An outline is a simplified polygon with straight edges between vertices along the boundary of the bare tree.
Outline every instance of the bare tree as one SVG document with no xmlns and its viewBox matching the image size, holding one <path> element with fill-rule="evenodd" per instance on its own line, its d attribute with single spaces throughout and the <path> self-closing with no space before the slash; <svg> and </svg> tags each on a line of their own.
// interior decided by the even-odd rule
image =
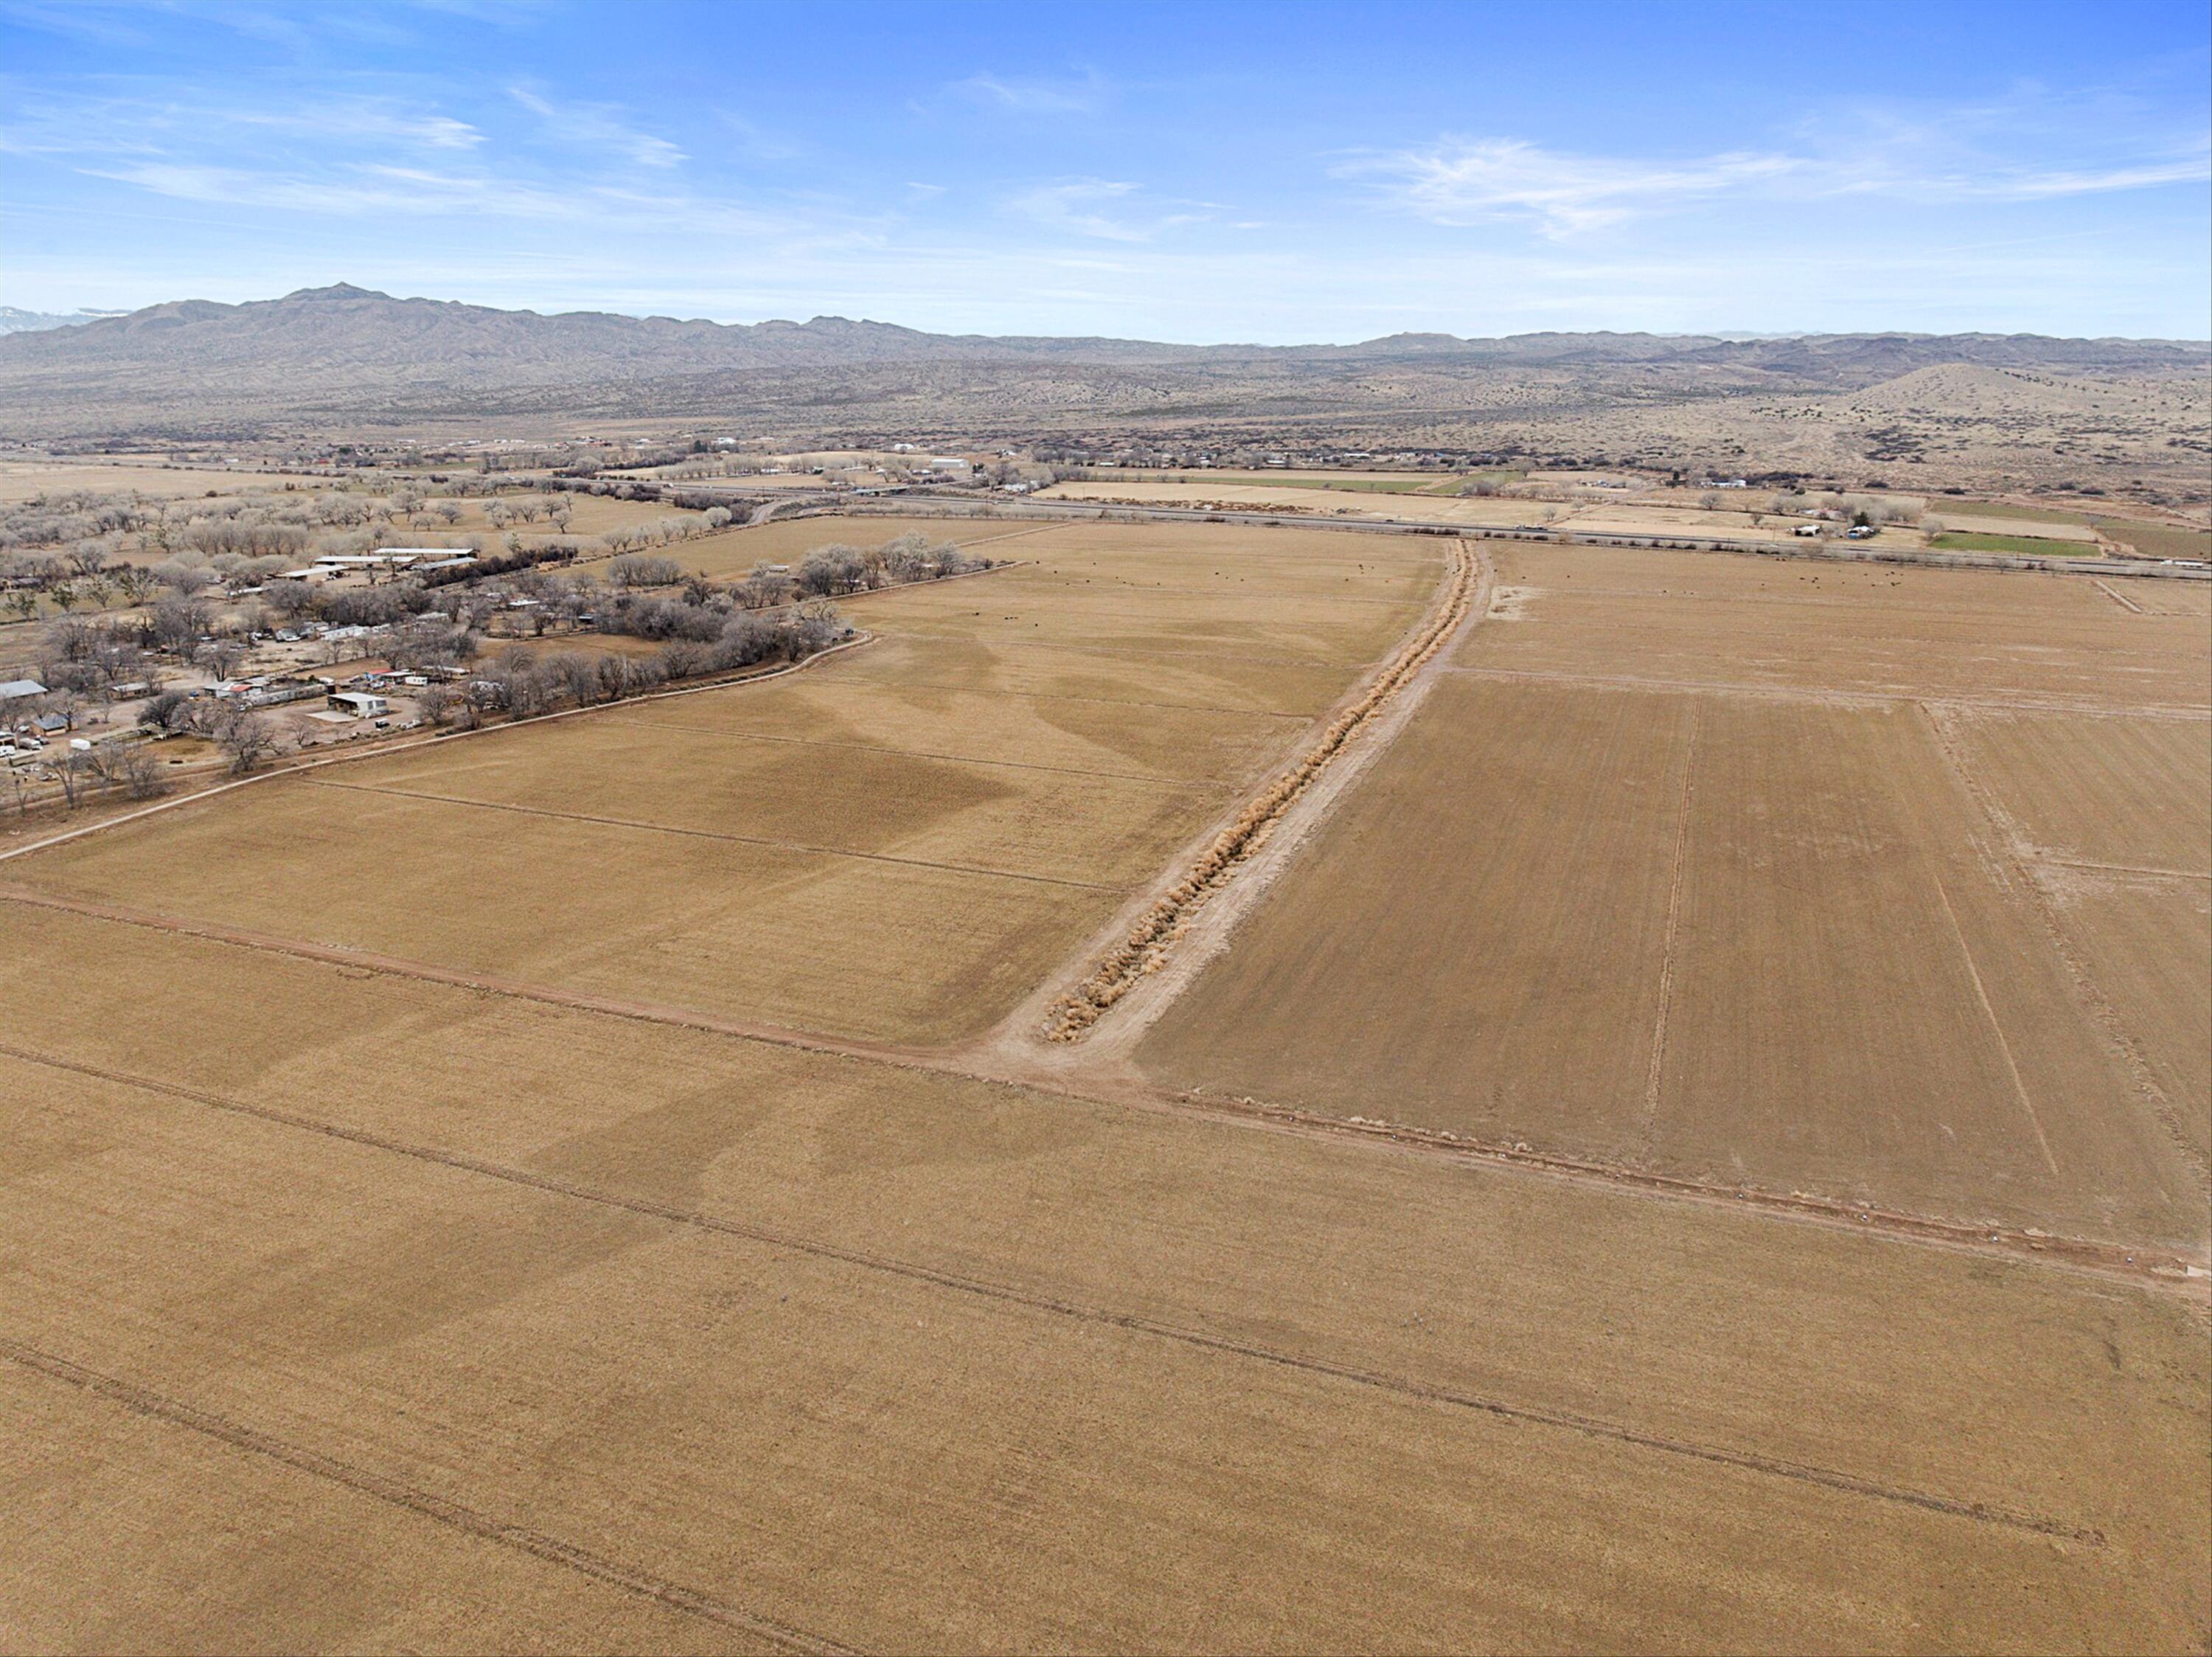
<svg viewBox="0 0 2212 1657">
<path fill-rule="evenodd" d="M 154 755 L 141 743 L 109 742 L 94 751 L 94 768 L 109 785 L 122 787 L 131 800 L 144 800 L 160 796 L 168 791 L 168 783 Z"/>
<path fill-rule="evenodd" d="M 265 716 L 255 711 L 228 705 L 216 715 L 211 734 L 214 740 L 229 757 L 231 771 L 238 775 L 248 774 L 263 759 L 274 754 L 277 746 L 275 728 Z"/>
<path fill-rule="evenodd" d="M 219 679 L 228 679 L 247 653 L 247 647 L 238 639 L 219 637 L 209 640 L 195 652 L 196 659 Z"/>
<path fill-rule="evenodd" d="M 64 754 L 53 768 L 61 789 L 66 811 L 73 811 L 82 793 L 94 781 L 88 765 L 88 756 L 82 752 L 72 750 Z"/>
<path fill-rule="evenodd" d="M 416 700 L 423 719 L 431 725 L 441 727 L 452 722 L 455 713 L 456 695 L 448 685 L 434 681 L 416 692 Z"/>
</svg>

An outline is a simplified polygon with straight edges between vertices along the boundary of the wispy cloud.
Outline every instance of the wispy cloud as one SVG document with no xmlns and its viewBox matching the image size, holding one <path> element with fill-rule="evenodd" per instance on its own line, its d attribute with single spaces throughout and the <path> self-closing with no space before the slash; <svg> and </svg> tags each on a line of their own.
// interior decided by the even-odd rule
<svg viewBox="0 0 2212 1657">
<path fill-rule="evenodd" d="M 300 136 L 345 140 L 384 139 L 424 149 L 463 151 L 484 143 L 485 135 L 469 123 L 443 114 L 367 101 L 340 101 L 281 111 L 239 111 L 216 114 L 216 119 Z"/>
<path fill-rule="evenodd" d="M 343 216 L 388 212 L 482 215 L 540 219 L 574 218 L 586 216 L 588 197 L 524 185 L 483 174 L 453 174 L 383 164 L 358 164 L 323 172 L 256 170 L 235 167 L 163 161 L 149 161 L 82 168 L 88 175 L 125 183 L 172 199 Z"/>
<path fill-rule="evenodd" d="M 1130 243 L 1150 241 L 1165 230 L 1210 218 L 1211 213 L 1185 210 L 1158 212 L 1144 216 L 1117 215 L 1108 210 L 1113 204 L 1135 201 L 1140 187 L 1132 182 L 1086 179 L 1037 186 L 1013 196 L 1006 203 L 1009 210 L 1041 226 L 1095 239 Z"/>
<path fill-rule="evenodd" d="M 1443 226 L 1520 218 L 1555 241 L 1723 196 L 1802 202 L 1849 196 L 1878 196 L 1918 202 L 2026 202 L 2212 180 L 2212 151 L 2201 138 L 2157 153 L 2063 164 L 2020 161 L 1980 152 L 1954 131 L 1887 124 L 1880 131 L 1802 150 L 1741 150 L 1683 159 L 1595 155 L 1560 151 L 1512 137 L 1446 137 L 1427 146 L 1349 157 L 1330 169 L 1339 178 L 1370 182 L 1386 203 Z"/>
<path fill-rule="evenodd" d="M 40 97 L 10 86 L 9 116 L 0 133 L 0 149 L 29 155 L 162 154 L 245 143 L 264 146 L 271 137 L 302 145 L 387 143 L 403 150 L 467 151 L 485 143 L 484 134 L 468 122 L 394 98 L 340 95 L 258 107 L 234 106 L 193 97 L 140 94 L 115 96 Z"/>
<path fill-rule="evenodd" d="M 1437 223 L 1456 225 L 1502 217 L 1532 217 L 1546 235 L 1558 237 L 1589 230 L 1644 212 L 1780 178 L 1802 164 L 1789 156 L 1736 152 L 1675 163 L 1564 154 L 1516 139 L 1446 140 L 1434 146 L 1347 161 L 1333 169 L 1338 177 L 1372 179 L 1395 204 Z"/>
<path fill-rule="evenodd" d="M 1094 71 L 1078 77 L 1003 77 L 983 71 L 951 84 L 948 89 L 964 101 L 987 108 L 1025 116 L 1052 116 L 1096 113 L 1107 99 L 1107 84 Z"/>
<path fill-rule="evenodd" d="M 617 155 L 637 166 L 660 168 L 676 168 L 688 158 L 676 143 L 628 125 L 618 107 L 606 104 L 577 103 L 559 106 L 528 87 L 514 86 L 507 89 L 514 101 L 542 119 L 549 133 L 568 144 Z"/>
</svg>

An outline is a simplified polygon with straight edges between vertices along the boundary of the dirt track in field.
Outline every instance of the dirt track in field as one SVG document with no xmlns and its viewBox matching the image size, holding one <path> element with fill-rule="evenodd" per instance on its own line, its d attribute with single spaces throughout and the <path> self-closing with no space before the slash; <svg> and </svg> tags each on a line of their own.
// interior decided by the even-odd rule
<svg viewBox="0 0 2212 1657">
<path fill-rule="evenodd" d="M 434 964 L 366 953 L 0 883 L 0 901 L 402 979 L 906 1069 L 1323 1138 L 1419 1152 L 1650 1195 L 2007 1258 L 2023 1258 L 2159 1284 L 2201 1301 L 2212 1292 L 2212 1282 L 2197 1256 L 2002 1225 L 1962 1225 L 1869 1203 L 1836 1202 L 1803 1194 L 1790 1197 L 1665 1175 L 1630 1165 L 1538 1152 L 1528 1147 L 1382 1121 L 1346 1120 L 1259 1100 L 1201 1097 L 1151 1086 L 1120 1060 L 1143 1030 L 1138 1026 L 1125 1044 L 1084 1050 L 1085 1063 L 1040 1064 L 1040 1043 L 985 1043 L 963 1050 L 862 1042 L 728 1017 L 678 1004 L 589 994 L 550 984 L 456 971 Z M 989 1055 L 1008 1051 L 1012 1063 L 994 1063 Z"/>
<path fill-rule="evenodd" d="M 1469 543 L 1459 542 L 1436 606 L 1395 657 L 1364 688 L 1296 765 L 1240 807 L 1181 878 L 1142 911 L 1127 933 L 1081 981 L 1051 1001 L 1047 1022 L 1049 1039 L 1077 1040 L 1144 979 L 1162 971 L 1188 931 L 1273 841 L 1281 835 L 1292 813 L 1310 797 L 1314 810 L 1306 823 L 1318 821 L 1343 785 L 1347 745 L 1364 735 L 1358 748 L 1366 755 L 1379 750 L 1403 722 L 1379 722 L 1388 710 L 1409 710 L 1428 682 L 1426 670 L 1480 614 L 1488 590 L 1488 564 Z"/>
</svg>

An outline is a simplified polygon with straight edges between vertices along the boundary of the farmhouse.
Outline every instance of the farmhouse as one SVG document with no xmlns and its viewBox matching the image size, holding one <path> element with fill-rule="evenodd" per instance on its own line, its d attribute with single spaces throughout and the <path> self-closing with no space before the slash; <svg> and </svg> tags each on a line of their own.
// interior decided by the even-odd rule
<svg viewBox="0 0 2212 1657">
<path fill-rule="evenodd" d="M 382 716 L 390 711 L 387 698 L 372 693 L 356 691 L 331 691 L 327 698 L 328 706 L 332 710 L 366 718 Z"/>
<path fill-rule="evenodd" d="M 0 681 L 0 705 L 16 700 L 46 695 L 46 687 L 34 679 L 26 678 Z"/>
</svg>

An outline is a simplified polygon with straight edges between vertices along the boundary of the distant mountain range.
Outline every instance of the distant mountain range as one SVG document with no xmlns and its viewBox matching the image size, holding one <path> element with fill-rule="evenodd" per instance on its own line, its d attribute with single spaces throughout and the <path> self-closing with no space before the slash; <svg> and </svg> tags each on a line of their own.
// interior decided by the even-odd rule
<svg viewBox="0 0 2212 1657">
<path fill-rule="evenodd" d="M 1510 408 L 1526 393 L 1545 409 L 1779 391 L 1849 391 L 1946 362 L 2056 375 L 2201 374 L 2212 356 L 2205 342 L 1887 333 L 1749 338 L 1546 332 L 1486 339 L 1410 332 L 1348 345 L 1189 345 L 1094 338 L 951 336 L 836 317 L 744 325 L 581 312 L 550 315 L 386 295 L 342 283 L 240 305 L 186 300 L 89 320 L 11 311 L 0 348 L 0 435 L 32 437 L 249 436 L 272 430 L 485 420 L 718 416 L 831 426 L 884 423 L 1070 427 L 1103 421 L 1222 419 L 1419 410 L 1459 417 Z"/>
<path fill-rule="evenodd" d="M 0 335 L 19 332 L 43 331 L 78 326 L 104 318 L 128 314 L 121 312 L 83 310 L 68 314 L 35 312 L 9 306 L 0 306 Z"/>
</svg>

